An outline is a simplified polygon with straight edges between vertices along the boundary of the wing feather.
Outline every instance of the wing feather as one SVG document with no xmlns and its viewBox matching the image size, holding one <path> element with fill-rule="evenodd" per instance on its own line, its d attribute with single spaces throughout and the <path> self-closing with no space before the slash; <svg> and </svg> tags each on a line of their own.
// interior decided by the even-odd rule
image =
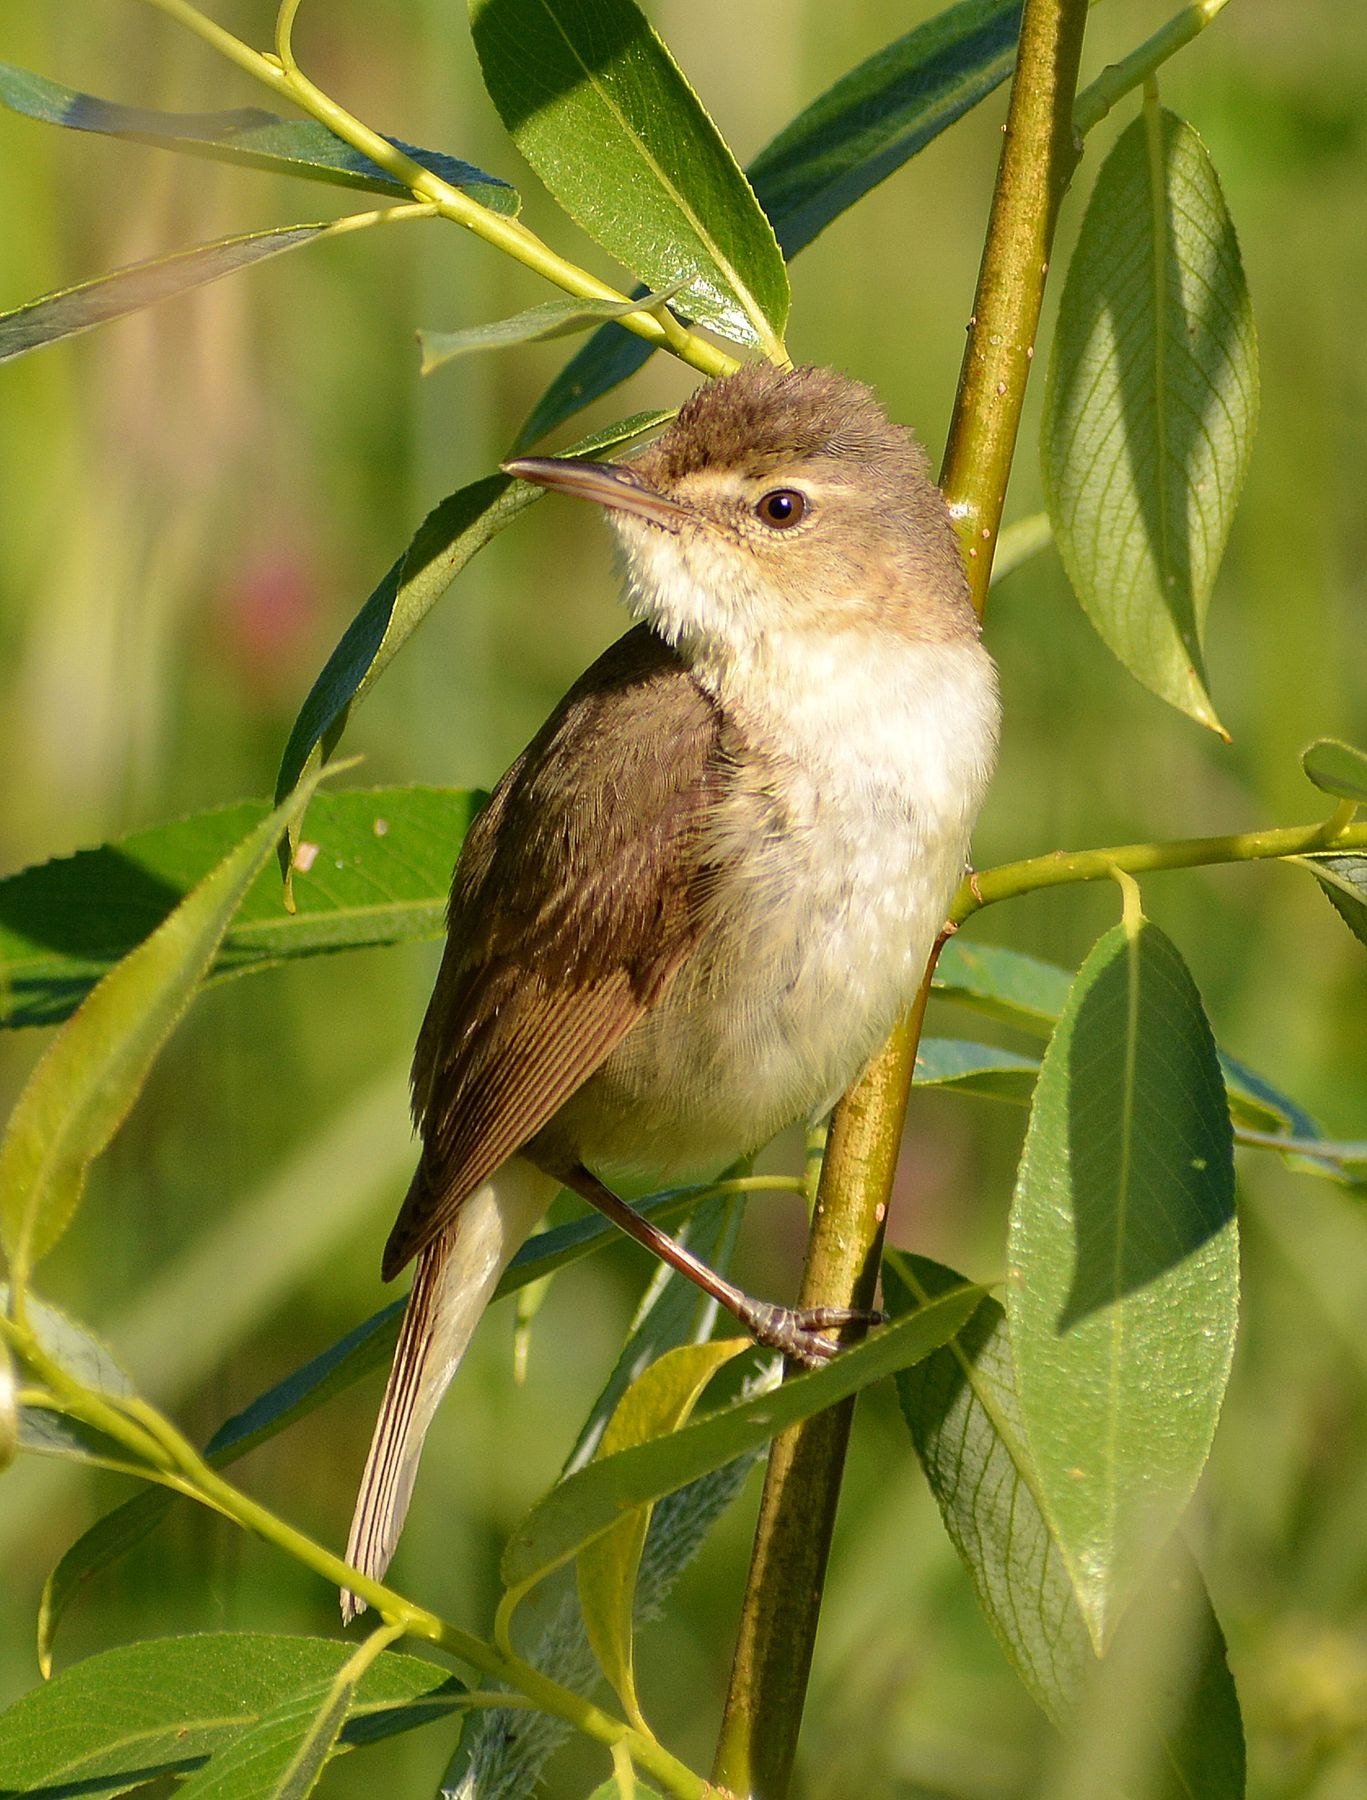
<svg viewBox="0 0 1367 1800">
<path fill-rule="evenodd" d="M 540 1130 L 663 992 L 698 937 L 710 875 L 705 863 L 705 822 L 728 775 L 719 712 L 671 649 L 641 626 L 617 642 L 577 683 L 505 777 L 468 836 L 453 878 L 446 953 L 415 1053 L 412 1091 L 424 1151 L 385 1252 L 384 1275 L 389 1278 L 444 1231 L 469 1193 Z"/>
</svg>

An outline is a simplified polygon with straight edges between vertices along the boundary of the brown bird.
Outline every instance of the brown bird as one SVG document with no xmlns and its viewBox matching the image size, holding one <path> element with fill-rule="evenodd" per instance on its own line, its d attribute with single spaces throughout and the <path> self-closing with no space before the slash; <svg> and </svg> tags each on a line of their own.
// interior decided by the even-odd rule
<svg viewBox="0 0 1367 1800">
<path fill-rule="evenodd" d="M 994 764 L 999 715 L 994 665 L 982 647 L 948 510 L 910 433 L 890 422 L 867 387 L 825 369 L 754 366 L 696 392 L 664 435 L 628 466 L 534 457 L 504 465 L 511 474 L 600 503 L 617 532 L 627 608 L 640 621 L 578 680 L 503 779 L 465 840 L 453 877 L 445 954 L 416 1048 L 411 1087 L 423 1152 L 383 1257 L 386 1279 L 417 1256 L 417 1271 L 354 1515 L 347 1560 L 377 1579 L 388 1565 L 407 1509 L 423 1438 L 500 1273 L 564 1184 L 705 1284 L 759 1338 L 807 1361 L 831 1354 L 836 1313 L 802 1315 L 752 1299 L 697 1264 L 616 1198 L 611 1183 L 709 1176 L 797 1119 L 826 1113 L 910 1003 L 966 862 L 969 835 Z"/>
</svg>

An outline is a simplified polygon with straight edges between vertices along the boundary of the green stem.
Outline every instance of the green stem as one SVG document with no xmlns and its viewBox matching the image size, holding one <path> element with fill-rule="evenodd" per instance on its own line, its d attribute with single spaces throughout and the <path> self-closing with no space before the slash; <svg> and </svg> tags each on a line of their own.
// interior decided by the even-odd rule
<svg viewBox="0 0 1367 1800">
<path fill-rule="evenodd" d="M 336 1588 L 347 1588 L 366 1601 L 384 1621 L 382 1629 L 426 1640 L 523 1695 L 528 1703 L 557 1716 L 608 1747 L 626 1743 L 639 1767 L 680 1800 L 704 1800 L 708 1784 L 650 1736 L 551 1680 L 516 1656 L 509 1656 L 357 1570 L 221 1477 L 163 1415 L 138 1396 L 105 1397 L 83 1386 L 43 1350 L 32 1332 L 10 1324 L 6 1332 L 28 1367 L 42 1380 L 63 1410 L 131 1449 L 144 1465 L 133 1472 L 165 1482 L 279 1548 Z"/>
<path fill-rule="evenodd" d="M 294 59 L 289 34 L 299 0 L 288 0 L 279 13 L 276 57 L 265 56 L 208 19 L 186 0 L 143 0 L 180 23 L 279 96 L 296 104 L 410 190 L 416 200 L 430 205 L 436 214 L 455 222 L 575 297 L 626 302 L 630 297 L 560 255 L 517 220 L 492 212 L 412 159 L 321 91 L 300 71 Z M 617 322 L 711 377 L 733 373 L 740 362 L 670 316 L 644 310 L 623 315 Z"/>
<path fill-rule="evenodd" d="M 1211 837 L 1112 846 L 1082 851 L 1062 851 L 1002 865 L 976 873 L 961 885 L 949 917 L 956 927 L 982 907 L 1046 887 L 1111 878 L 1119 872 L 1130 876 L 1192 867 L 1298 857 L 1330 849 L 1347 851 L 1367 849 L 1367 823 L 1336 828 L 1336 816 L 1315 824 Z"/>
<path fill-rule="evenodd" d="M 964 551 L 974 603 L 982 611 L 1030 366 L 1057 212 L 1077 158 L 1071 118 L 1087 10 L 1086 0 L 1026 0 L 1016 70 L 966 353 L 941 477 Z M 771 1452 L 713 1778 L 720 1786 L 762 1800 L 782 1800 L 790 1781 L 817 1624 L 852 1410 L 845 1404 L 776 1439 Z M 868 1306 L 874 1290 L 886 1214 L 930 978 L 929 969 L 915 1008 L 837 1109 L 832 1124 L 802 1286 L 802 1304 Z"/>
<path fill-rule="evenodd" d="M 1085 136 L 1108 115 L 1119 100 L 1151 78 L 1161 66 L 1209 25 L 1229 0 L 1194 0 L 1152 36 L 1123 59 L 1106 67 L 1096 79 L 1078 95 L 1073 112 L 1073 127 L 1079 137 Z"/>
</svg>

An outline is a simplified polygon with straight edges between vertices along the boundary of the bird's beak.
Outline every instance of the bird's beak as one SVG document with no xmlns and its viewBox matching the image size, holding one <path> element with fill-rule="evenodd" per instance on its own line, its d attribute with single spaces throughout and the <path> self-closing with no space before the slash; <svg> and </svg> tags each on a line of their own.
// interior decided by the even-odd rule
<svg viewBox="0 0 1367 1800">
<path fill-rule="evenodd" d="M 575 497 L 587 499 L 614 510 L 631 513 L 665 529 L 676 532 L 681 522 L 691 516 L 687 508 L 657 490 L 628 465 L 587 461 L 571 458 L 529 458 L 514 459 L 500 465 L 505 473 Z"/>
</svg>

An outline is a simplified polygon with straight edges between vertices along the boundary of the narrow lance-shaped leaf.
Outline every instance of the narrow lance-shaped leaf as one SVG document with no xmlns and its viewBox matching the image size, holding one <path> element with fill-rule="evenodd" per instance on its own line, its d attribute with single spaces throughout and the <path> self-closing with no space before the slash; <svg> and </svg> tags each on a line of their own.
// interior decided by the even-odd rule
<svg viewBox="0 0 1367 1800">
<path fill-rule="evenodd" d="M 1318 739 L 1303 752 L 1302 765 L 1309 780 L 1323 791 L 1344 799 L 1350 799 L 1367 805 L 1367 752 L 1338 739 Z"/>
<path fill-rule="evenodd" d="M 1020 13 L 1019 0 L 965 0 L 888 45 L 851 70 L 798 115 L 756 158 L 747 172 L 786 258 L 791 259 L 831 220 L 918 151 L 1003 81 L 1013 65 Z M 632 334 L 612 328 L 597 333 L 551 383 L 518 434 L 515 450 L 522 451 L 637 371 L 652 354 L 651 346 Z"/>
<path fill-rule="evenodd" d="M 1089 1702 L 1097 1664 L 1057 1545 L 1038 1500 L 1016 1393 L 1005 1314 L 996 1300 L 987 1297 L 951 1343 L 896 1380 L 901 1407 L 942 1516 L 990 1625 L 1034 1699 L 1055 1723 L 1067 1728 Z M 1147 1800 L 1243 1800 L 1244 1748 L 1239 1706 L 1221 1632 L 1195 1567 L 1178 1555 L 1195 1590 L 1182 1655 L 1172 1658 L 1171 1687 L 1141 1726 L 1162 1742 L 1166 1779 Z M 884 1299 L 895 1316 L 962 1282 L 961 1276 L 929 1260 L 893 1252 L 884 1264 Z"/>
<path fill-rule="evenodd" d="M 353 708 L 364 696 L 465 564 L 515 517 L 544 496 L 545 489 L 500 474 L 481 479 L 448 496 L 424 520 L 408 549 L 394 564 L 345 631 L 302 705 L 286 744 L 277 783 L 277 798 L 283 798 L 305 768 L 332 754 Z M 563 453 L 594 457 L 621 446 L 666 421 L 670 414 L 657 412 L 636 415 L 596 432 Z"/>
<path fill-rule="evenodd" d="M 472 31 L 486 86 L 511 136 L 561 206 L 613 257 L 654 290 L 682 281 L 680 305 L 686 313 L 739 343 L 779 352 L 790 299 L 786 269 L 771 226 L 722 137 L 634 0 L 471 0 Z"/>
<path fill-rule="evenodd" d="M 326 1639 L 249 1633 L 214 1633 L 146 1641 L 94 1655 L 26 1694 L 0 1718 L 0 1789 L 7 1793 L 68 1793 L 92 1799 L 138 1789 L 159 1773 L 186 1774 L 277 1709 L 282 1694 L 325 1691 L 354 1654 L 351 1645 Z M 418 1658 L 389 1651 L 367 1671 L 357 1686 L 353 1709 L 341 1732 L 341 1747 L 349 1748 L 447 1717 L 462 1706 L 465 1690 L 446 1670 Z"/>
<path fill-rule="evenodd" d="M 133 1393 L 133 1383 L 104 1343 L 84 1326 L 31 1293 L 25 1298 L 25 1319 L 44 1353 L 83 1385 L 97 1393 L 122 1397 Z M 126 1466 L 131 1459 L 124 1446 L 93 1427 L 48 1407 L 25 1405 L 18 1410 L 17 1447 L 24 1452 L 63 1457 L 100 1466 Z M 8 1312 L 10 1296 L 9 1283 L 0 1282 L 0 1313 Z"/>
<path fill-rule="evenodd" d="M 71 129 L 101 134 L 206 158 L 407 199 L 410 190 L 322 124 L 312 120 L 287 120 L 255 107 L 208 113 L 174 113 L 123 105 L 70 89 L 33 72 L 0 63 L 0 103 L 21 115 Z M 519 196 L 509 184 L 458 158 L 391 139 L 386 140 L 416 162 L 491 210 L 511 216 L 519 210 Z"/>
<path fill-rule="evenodd" d="M 156 1057 L 207 970 L 240 901 L 276 844 L 290 807 L 309 797 L 317 783 L 316 774 L 264 821 L 203 880 L 156 931 L 104 978 L 53 1040 L 23 1089 L 0 1145 L 0 1235 L 16 1285 L 22 1285 L 33 1266 L 59 1240 L 78 1204 L 90 1163 L 105 1148 L 135 1100 Z"/>
<path fill-rule="evenodd" d="M 1203 724 L 1222 731 L 1207 691 L 1203 646 L 1208 605 L 1247 469 L 1257 411 L 1258 367 L 1254 323 L 1236 237 L 1209 155 L 1189 124 L 1149 105 L 1121 136 L 1098 175 L 1065 283 L 1051 358 L 1042 439 L 1044 489 L 1062 559 L 1083 608 L 1111 650 L 1144 685 Z"/>
<path fill-rule="evenodd" d="M 418 335 L 422 353 L 421 373 L 427 375 L 456 358 L 475 352 L 516 346 L 584 332 L 606 321 L 622 318 L 637 311 L 656 311 L 671 297 L 670 293 L 643 296 L 639 301 L 618 301 L 575 299 L 546 302 L 506 318 L 455 331 L 420 331 Z"/>
<path fill-rule="evenodd" d="M 646 1505 L 631 1509 L 604 1534 L 581 1550 L 577 1566 L 580 1603 L 589 1639 L 599 1663 L 631 1720 L 645 1728 L 635 1686 L 634 1627 L 636 1583 L 652 1510 Z M 603 1434 L 597 1454 L 601 1458 L 666 1435 L 685 1423 L 708 1383 L 724 1364 L 751 1347 L 748 1339 L 740 1338 L 677 1346 L 653 1362 L 623 1395 Z"/>
<path fill-rule="evenodd" d="M 536 1505 L 505 1548 L 501 1570 L 506 1587 L 518 1590 L 549 1573 L 615 1522 L 624 1509 L 650 1502 L 767 1443 L 779 1431 L 858 1392 L 863 1387 L 912 1364 L 947 1340 L 971 1313 L 982 1290 L 968 1287 L 938 1299 L 911 1318 L 881 1329 L 819 1369 L 799 1374 L 776 1390 L 722 1408 L 668 1436 L 588 1464 L 564 1480 Z"/>
<path fill-rule="evenodd" d="M 1215 1048 L 1192 978 L 1170 940 L 1137 913 L 1103 936 L 1081 968 L 1040 1069 L 1011 1213 L 1007 1305 L 1020 1406 L 1044 1510 L 1094 1644 L 1103 1650 L 1146 1568 L 1189 1498 L 1208 1453 L 1231 1362 L 1237 1318 L 1238 1275 L 1231 1126 Z"/>
<path fill-rule="evenodd" d="M 319 239 L 335 228 L 323 223 L 280 227 L 207 243 L 163 257 L 143 261 L 37 299 L 0 316 L 0 362 L 136 312 L 175 295 L 205 285 L 245 267 Z"/>
</svg>

